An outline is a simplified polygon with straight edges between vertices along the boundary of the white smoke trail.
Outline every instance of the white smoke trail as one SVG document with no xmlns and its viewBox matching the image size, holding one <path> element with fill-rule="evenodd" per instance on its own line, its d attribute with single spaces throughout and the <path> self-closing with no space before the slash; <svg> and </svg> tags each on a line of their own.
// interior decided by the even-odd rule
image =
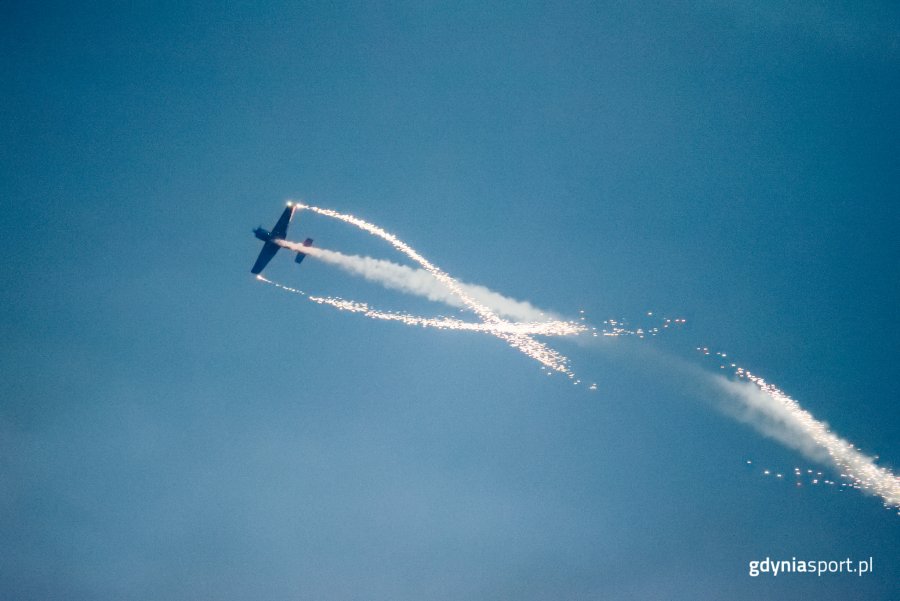
<svg viewBox="0 0 900 601">
<path fill-rule="evenodd" d="M 748 382 L 751 386 L 719 377 L 715 378 L 718 385 L 740 401 L 743 410 L 738 417 L 768 435 L 818 461 L 829 461 L 841 472 L 841 476 L 850 479 L 853 487 L 880 496 L 888 507 L 900 507 L 900 479 L 886 468 L 877 466 L 875 459 L 862 453 L 851 443 L 831 432 L 826 424 L 801 407 L 798 402 L 779 389 L 762 378 L 740 367 L 734 366 L 734 374 Z"/>
<path fill-rule="evenodd" d="M 828 463 L 829 457 L 827 452 L 804 428 L 802 423 L 798 422 L 786 406 L 774 397 L 748 382 L 735 381 L 719 374 L 709 376 L 718 393 L 722 393 L 733 402 L 719 406 L 723 412 L 738 421 L 748 424 L 765 436 L 773 439 L 785 446 L 798 451 L 808 458 L 819 463 Z"/>
<path fill-rule="evenodd" d="M 731 363 L 735 375 L 749 383 L 734 382 L 718 376 L 713 377 L 716 385 L 739 401 L 739 411 L 731 411 L 732 415 L 754 426 L 763 433 L 819 461 L 828 461 L 840 470 L 842 477 L 850 479 L 854 488 L 880 496 L 888 507 L 900 507 L 900 479 L 889 470 L 876 465 L 874 458 L 864 455 L 855 446 L 831 432 L 825 423 L 818 420 L 785 393 L 761 378 Z M 353 216 L 312 206 L 296 205 L 301 209 L 305 209 L 346 222 L 386 241 L 419 265 L 465 306 L 481 318 L 483 323 L 472 323 L 446 318 L 433 319 L 374 310 L 362 303 L 327 297 L 315 297 L 258 276 L 261 280 L 292 292 L 307 296 L 311 301 L 378 319 L 397 321 L 416 326 L 489 332 L 546 366 L 574 378 L 566 357 L 532 338 L 532 334 L 565 335 L 587 331 L 587 327 L 576 322 L 513 323 L 502 320 L 484 301 L 477 300 L 471 291 L 431 263 L 397 237 L 374 225 Z M 346 268 L 386 284 L 391 280 L 404 290 L 412 288 L 427 296 L 430 286 L 415 287 L 409 275 L 419 270 L 399 271 L 393 267 L 366 262 L 366 258 L 330 255 L 335 262 L 342 261 Z M 643 334 L 641 330 L 631 332 L 613 323 L 614 331 L 604 331 L 604 335 Z M 286 243 L 286 248 L 314 254 L 309 248 Z M 393 270 L 390 276 L 384 274 Z"/>
<path fill-rule="evenodd" d="M 358 275 L 389 288 L 416 295 L 457 308 L 466 308 L 466 304 L 424 269 L 417 269 L 385 260 L 355 255 L 348 255 L 319 247 L 308 247 L 289 241 L 278 241 L 279 245 L 292 251 L 301 252 L 340 268 L 353 275 Z M 499 314 L 517 321 L 541 321 L 557 317 L 537 308 L 525 301 L 520 301 L 506 297 L 483 286 L 458 282 L 461 289 L 470 296 Z"/>
<path fill-rule="evenodd" d="M 568 358 L 527 334 L 521 333 L 509 327 L 510 323 L 500 318 L 498 314 L 482 302 L 478 301 L 453 278 L 426 259 L 411 247 L 394 235 L 375 225 L 351 215 L 300 203 L 290 203 L 297 210 L 307 209 L 320 215 L 343 221 L 384 240 L 420 266 L 462 302 L 465 307 L 475 313 L 483 322 L 485 331 L 503 340 L 512 347 L 532 358 L 554 371 L 562 373 L 579 383 L 570 367 Z M 332 299 L 322 303 L 348 310 L 350 306 L 344 306 L 342 299 Z M 356 311 L 375 319 L 396 319 L 396 317 L 382 317 L 367 310 Z M 309 247 L 300 247 L 305 252 Z"/>
<path fill-rule="evenodd" d="M 344 214 L 328 209 L 296 203 L 296 208 L 309 210 L 318 214 L 343 221 L 384 240 L 418 264 L 457 296 L 468 308 L 474 312 L 486 322 L 495 322 L 500 321 L 499 317 L 487 307 L 474 299 L 462 290 L 458 282 L 453 278 L 432 264 L 410 246 L 392 234 L 375 225 L 348 214 Z"/>
</svg>

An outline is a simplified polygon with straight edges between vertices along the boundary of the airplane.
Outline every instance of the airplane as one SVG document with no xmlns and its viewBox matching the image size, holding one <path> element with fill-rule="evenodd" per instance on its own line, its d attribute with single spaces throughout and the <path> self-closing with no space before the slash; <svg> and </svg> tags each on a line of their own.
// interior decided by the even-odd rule
<svg viewBox="0 0 900 601">
<path fill-rule="evenodd" d="M 253 230 L 254 236 L 265 243 L 254 265 L 250 272 L 254 274 L 260 274 L 281 247 L 277 242 L 285 240 L 288 226 L 295 210 L 295 205 L 289 202 L 275 225 L 271 231 L 266 230 L 260 226 Z M 298 251 L 294 261 L 298 264 L 302 262 L 306 255 L 305 253 Z M 313 241 L 310 237 L 303 242 L 303 246 L 308 247 L 312 245 Z"/>
</svg>

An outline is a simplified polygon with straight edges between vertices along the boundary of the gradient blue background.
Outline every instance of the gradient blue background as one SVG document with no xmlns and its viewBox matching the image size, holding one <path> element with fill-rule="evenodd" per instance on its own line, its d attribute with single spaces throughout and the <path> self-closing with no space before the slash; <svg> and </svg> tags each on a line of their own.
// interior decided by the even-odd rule
<svg viewBox="0 0 900 601">
<path fill-rule="evenodd" d="M 722 349 L 778 385 L 886 465 L 900 466 L 896 328 L 900 318 L 897 229 L 900 224 L 900 11 L 892 3 L 759 5 L 602 3 L 593 4 L 271 3 L 84 5 L 7 2 L 0 9 L 0 191 L 3 258 L 0 364 L 0 597 L 12 599 L 893 599 L 900 576 L 900 518 L 871 497 L 819 487 L 796 488 L 760 475 L 762 466 L 786 472 L 815 465 L 716 411 L 717 398 L 667 358 L 673 354 L 716 370 L 688 352 L 697 344 Z M 248 271 L 260 247 L 249 229 L 271 226 L 288 197 L 367 217 L 402 237 L 451 274 L 566 315 L 637 319 L 647 311 L 689 319 L 686 328 L 663 339 L 585 346 L 556 341 L 597 394 L 542 375 L 535 363 L 490 337 L 406 328 L 333 312 L 254 281 Z M 379 289 L 308 260 L 301 269 L 279 255 L 266 273 L 295 286 L 432 315 L 447 309 Z M 747 577 L 747 561 L 764 558 L 875 559 L 874 575 Z M 302 213 L 290 232 L 330 248 L 402 259 L 359 231 Z"/>
</svg>

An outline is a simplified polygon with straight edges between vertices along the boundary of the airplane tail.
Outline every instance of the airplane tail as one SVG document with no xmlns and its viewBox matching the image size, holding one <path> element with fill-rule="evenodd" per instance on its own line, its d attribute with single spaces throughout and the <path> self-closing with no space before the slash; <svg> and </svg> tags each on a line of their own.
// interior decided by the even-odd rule
<svg viewBox="0 0 900 601">
<path fill-rule="evenodd" d="M 294 261 L 299 264 L 300 264 L 306 256 L 306 254 L 302 252 L 298 251 Z M 314 239 L 308 238 L 303 242 L 303 246 L 306 247 L 312 246 L 313 240 Z"/>
</svg>

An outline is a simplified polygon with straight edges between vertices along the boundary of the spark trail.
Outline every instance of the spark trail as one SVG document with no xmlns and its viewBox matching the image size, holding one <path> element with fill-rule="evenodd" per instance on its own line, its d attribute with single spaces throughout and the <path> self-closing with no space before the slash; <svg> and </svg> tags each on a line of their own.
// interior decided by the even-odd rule
<svg viewBox="0 0 900 601">
<path fill-rule="evenodd" d="M 661 328 L 629 329 L 622 322 L 611 320 L 604 322 L 608 327 L 599 332 L 581 322 L 556 320 L 506 321 L 497 314 L 529 317 L 543 314 L 529 304 L 509 299 L 485 289 L 461 283 L 433 264 L 399 238 L 377 226 L 351 215 L 310 205 L 297 204 L 295 208 L 309 210 L 320 215 L 345 222 L 385 241 L 420 266 L 421 270 L 367 257 L 356 257 L 321 249 L 315 249 L 284 241 L 278 243 L 284 247 L 312 255 L 384 285 L 468 309 L 480 318 L 481 322 L 469 322 L 447 317 L 429 318 L 374 309 L 364 303 L 333 297 L 321 297 L 257 276 L 259 280 L 289 292 L 303 296 L 312 302 L 379 320 L 394 321 L 413 326 L 490 333 L 551 370 L 565 374 L 578 383 L 566 357 L 532 336 L 571 336 L 590 332 L 594 336 L 655 336 Z M 745 414 L 733 416 L 750 423 L 763 433 L 820 461 L 831 462 L 841 473 L 841 477 L 850 480 L 852 487 L 881 497 L 886 507 L 900 508 L 900 479 L 888 469 L 878 466 L 873 458 L 862 453 L 851 443 L 837 436 L 787 394 L 758 376 L 732 363 L 733 374 L 748 385 L 717 377 L 713 377 L 721 388 L 736 398 Z M 430 282 L 422 283 L 422 271 L 445 289 L 440 291 Z M 662 328 L 684 323 L 683 319 L 665 319 Z M 494 310 L 487 304 L 491 302 L 500 308 Z M 697 348 L 709 356 L 709 349 Z M 724 359 L 725 353 L 716 353 Z"/>
<path fill-rule="evenodd" d="M 331 306 L 339 310 L 354 313 L 359 313 L 371 318 L 389 321 L 397 321 L 408 325 L 443 329 L 492 333 L 496 331 L 504 331 L 517 334 L 554 336 L 577 335 L 586 331 L 588 326 L 572 321 L 520 322 L 502 322 L 498 324 L 487 324 L 443 317 L 435 318 L 425 318 L 405 313 L 382 311 L 371 308 L 368 304 L 334 297 L 322 297 L 309 294 L 303 291 L 268 279 L 261 275 L 257 275 L 258 280 L 286 291 L 303 296 L 318 304 Z"/>
<path fill-rule="evenodd" d="M 730 389 L 731 394 L 736 393 L 748 414 L 737 418 L 749 422 L 765 434 L 769 435 L 817 460 L 831 462 L 839 471 L 841 477 L 849 480 L 852 487 L 881 497 L 886 508 L 900 508 L 900 479 L 891 470 L 877 465 L 874 458 L 863 454 L 853 444 L 833 433 L 824 422 L 817 419 L 786 393 L 762 378 L 735 364 L 731 364 L 734 376 L 751 384 L 753 388 Z M 719 383 L 725 386 L 736 383 L 725 380 Z M 723 357 L 725 353 L 717 353 Z"/>
<path fill-rule="evenodd" d="M 307 295 L 310 301 L 331 306 L 338 309 L 362 314 L 373 319 L 398 321 L 412 325 L 450 329 L 481 331 L 492 334 L 549 369 L 564 374 L 578 384 L 566 356 L 533 337 L 537 323 L 524 324 L 505 321 L 492 309 L 478 300 L 457 280 L 426 259 L 419 253 L 396 236 L 373 224 L 351 215 L 298 202 L 294 206 L 300 210 L 308 210 L 320 215 L 345 222 L 387 242 L 418 265 L 434 279 L 445 287 L 464 307 L 477 315 L 482 321 L 478 325 L 445 318 L 435 320 L 396 313 L 373 310 L 363 303 L 328 297 L 315 297 Z M 587 326 L 576 322 L 542 322 L 540 335 L 570 335 L 588 331 Z M 281 244 L 293 250 L 308 251 L 307 247 L 296 247 L 290 243 Z M 292 288 L 294 292 L 305 294 Z M 262 279 L 268 283 L 276 283 Z"/>
</svg>

